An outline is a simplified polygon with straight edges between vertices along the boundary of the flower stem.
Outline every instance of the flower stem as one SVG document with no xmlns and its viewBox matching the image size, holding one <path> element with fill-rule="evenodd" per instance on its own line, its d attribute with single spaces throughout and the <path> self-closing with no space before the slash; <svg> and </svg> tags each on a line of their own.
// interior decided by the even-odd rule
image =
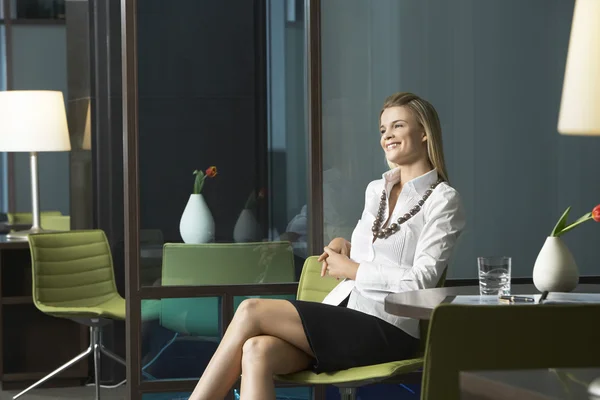
<svg viewBox="0 0 600 400">
<path fill-rule="evenodd" d="M 555 234 L 555 236 L 560 236 L 565 233 L 573 229 L 577 226 L 591 219 L 592 219 L 592 214 L 591 212 L 584 215 L 576 221 L 569 225 L 564 228 Z"/>
</svg>

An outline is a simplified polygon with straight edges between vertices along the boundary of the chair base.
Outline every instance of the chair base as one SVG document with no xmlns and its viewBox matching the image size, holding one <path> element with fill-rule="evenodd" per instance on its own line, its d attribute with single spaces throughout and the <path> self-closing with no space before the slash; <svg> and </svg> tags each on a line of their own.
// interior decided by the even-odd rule
<svg viewBox="0 0 600 400">
<path fill-rule="evenodd" d="M 340 394 L 341 400 L 356 400 L 357 396 L 357 389 L 355 388 L 343 387 L 345 388 L 339 388 L 339 392 Z"/>
<path fill-rule="evenodd" d="M 58 374 L 72 366 L 86 357 L 93 353 L 94 359 L 95 387 L 95 399 L 100 400 L 100 355 L 102 354 L 125 366 L 126 361 L 103 346 L 102 339 L 102 326 L 106 325 L 107 321 L 99 319 L 86 319 L 86 325 L 90 325 L 90 344 L 86 350 L 55 370 L 13 397 L 13 399 L 17 399 L 31 390 L 41 385 Z"/>
</svg>

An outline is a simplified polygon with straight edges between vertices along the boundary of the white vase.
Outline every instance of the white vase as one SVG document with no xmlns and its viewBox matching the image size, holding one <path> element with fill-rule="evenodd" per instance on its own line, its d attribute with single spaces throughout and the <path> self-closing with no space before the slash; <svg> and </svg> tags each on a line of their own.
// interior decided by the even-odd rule
<svg viewBox="0 0 600 400">
<path fill-rule="evenodd" d="M 214 219 L 202 195 L 200 194 L 191 194 L 181 218 L 179 227 L 181 236 L 185 243 L 194 243 L 194 244 L 211 242 L 214 238 Z"/>
<path fill-rule="evenodd" d="M 260 226 L 253 212 L 249 209 L 243 209 L 240 214 L 238 218 L 234 228 L 233 235 L 234 241 L 238 243 L 245 242 L 256 242 L 261 240 L 262 234 Z"/>
<path fill-rule="evenodd" d="M 560 237 L 548 237 L 538 255 L 533 268 L 533 281 L 536 288 L 541 292 L 568 292 L 573 290 L 577 286 L 579 278 L 578 268 L 574 259 L 571 253 Z"/>
</svg>

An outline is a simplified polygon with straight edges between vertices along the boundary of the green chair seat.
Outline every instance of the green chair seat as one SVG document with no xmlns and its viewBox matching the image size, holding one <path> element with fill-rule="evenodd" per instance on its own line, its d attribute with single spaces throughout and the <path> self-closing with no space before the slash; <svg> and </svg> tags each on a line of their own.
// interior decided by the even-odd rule
<svg viewBox="0 0 600 400">
<path fill-rule="evenodd" d="M 71 306 L 51 306 L 43 304 L 38 305 L 39 310 L 54 317 L 71 318 L 78 318 L 82 317 L 89 318 L 104 318 L 120 320 L 126 320 L 126 304 L 124 299 L 118 295 L 116 295 L 106 301 L 104 301 L 95 306 L 87 306 L 83 307 Z"/>
<path fill-rule="evenodd" d="M 346 370 L 338 371 L 331 373 L 323 373 L 317 374 L 308 370 L 282 376 L 278 376 L 278 380 L 282 382 L 293 383 L 301 382 L 305 384 L 319 385 L 332 384 L 342 387 L 349 386 L 356 387 L 387 380 L 401 374 L 413 372 L 422 368 L 424 360 L 421 356 L 420 358 L 391 362 L 368 366 L 351 368 Z"/>
</svg>

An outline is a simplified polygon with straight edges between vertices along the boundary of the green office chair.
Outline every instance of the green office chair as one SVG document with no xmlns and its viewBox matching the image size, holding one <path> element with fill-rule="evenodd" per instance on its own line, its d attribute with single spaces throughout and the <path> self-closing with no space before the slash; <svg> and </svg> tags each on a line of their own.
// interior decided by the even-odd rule
<svg viewBox="0 0 600 400">
<path fill-rule="evenodd" d="M 9 224 L 22 224 L 24 225 L 33 223 L 33 216 L 31 212 L 8 212 L 7 215 Z M 59 211 L 40 211 L 40 220 L 47 216 L 60 216 L 63 214 Z"/>
<path fill-rule="evenodd" d="M 95 399 L 100 399 L 100 353 L 124 365 L 124 360 L 103 346 L 101 328 L 112 320 L 124 320 L 126 316 L 125 301 L 119 294 L 116 288 L 110 247 L 103 231 L 98 230 L 29 234 L 29 239 L 32 261 L 32 274 L 33 280 L 32 295 L 35 306 L 41 311 L 51 316 L 71 319 L 90 327 L 90 345 L 85 351 L 12 398 L 16 399 L 93 353 L 95 377 Z"/>
<path fill-rule="evenodd" d="M 276 379 L 283 382 L 301 385 L 325 385 L 330 384 L 338 386 L 342 400 L 351 400 L 356 399 L 357 388 L 366 385 L 376 383 L 413 383 L 420 382 L 421 378 L 420 369 L 423 365 L 423 357 L 368 366 L 352 368 L 345 370 L 328 373 L 317 374 L 308 370 L 286 375 L 277 375 Z M 318 256 L 313 256 L 306 259 L 300 279 L 297 296 L 299 300 L 320 302 L 339 282 L 333 278 L 320 276 L 321 264 L 317 260 Z M 420 325 L 422 349 L 424 352 L 424 345 L 428 326 L 427 321 L 422 321 Z M 445 283 L 446 269 L 443 274 L 437 287 L 441 287 Z"/>
<path fill-rule="evenodd" d="M 600 343 L 598 339 L 597 318 L 600 313 L 600 304 L 577 305 L 571 304 L 476 306 L 442 304 L 434 310 L 429 331 L 422 386 L 422 400 L 460 400 L 459 371 L 566 368 L 588 368 L 600 366 Z"/>
<path fill-rule="evenodd" d="M 70 216 L 66 215 L 47 215 L 40 217 L 41 221 L 40 221 L 42 229 L 50 231 L 71 231 L 71 225 Z"/>
<path fill-rule="evenodd" d="M 270 283 L 289 283 L 295 280 L 293 251 L 290 242 L 280 242 L 186 244 L 166 243 L 163 248 L 162 286 L 187 285 L 224 285 Z M 147 322 L 158 320 L 160 325 L 182 336 L 174 340 L 219 343 L 221 336 L 220 297 L 196 297 L 194 298 L 166 298 L 159 300 L 142 300 L 142 321 Z M 233 304 L 234 309 L 248 296 L 235 296 Z M 291 295 L 270 295 L 269 298 L 295 298 Z"/>
<path fill-rule="evenodd" d="M 163 254 L 162 286 L 185 285 L 206 285 L 268 283 L 285 283 L 294 282 L 294 265 L 293 250 L 289 242 L 259 242 L 257 243 L 226 243 L 184 244 L 168 243 L 164 245 Z M 207 338 L 220 338 L 219 299 L 215 297 L 202 297 L 198 298 L 185 298 L 163 299 L 158 303 L 148 303 L 148 312 L 143 313 L 147 320 L 152 307 L 156 310 L 162 326 L 177 332 Z M 239 296 L 234 299 L 234 309 L 247 297 Z"/>
</svg>

